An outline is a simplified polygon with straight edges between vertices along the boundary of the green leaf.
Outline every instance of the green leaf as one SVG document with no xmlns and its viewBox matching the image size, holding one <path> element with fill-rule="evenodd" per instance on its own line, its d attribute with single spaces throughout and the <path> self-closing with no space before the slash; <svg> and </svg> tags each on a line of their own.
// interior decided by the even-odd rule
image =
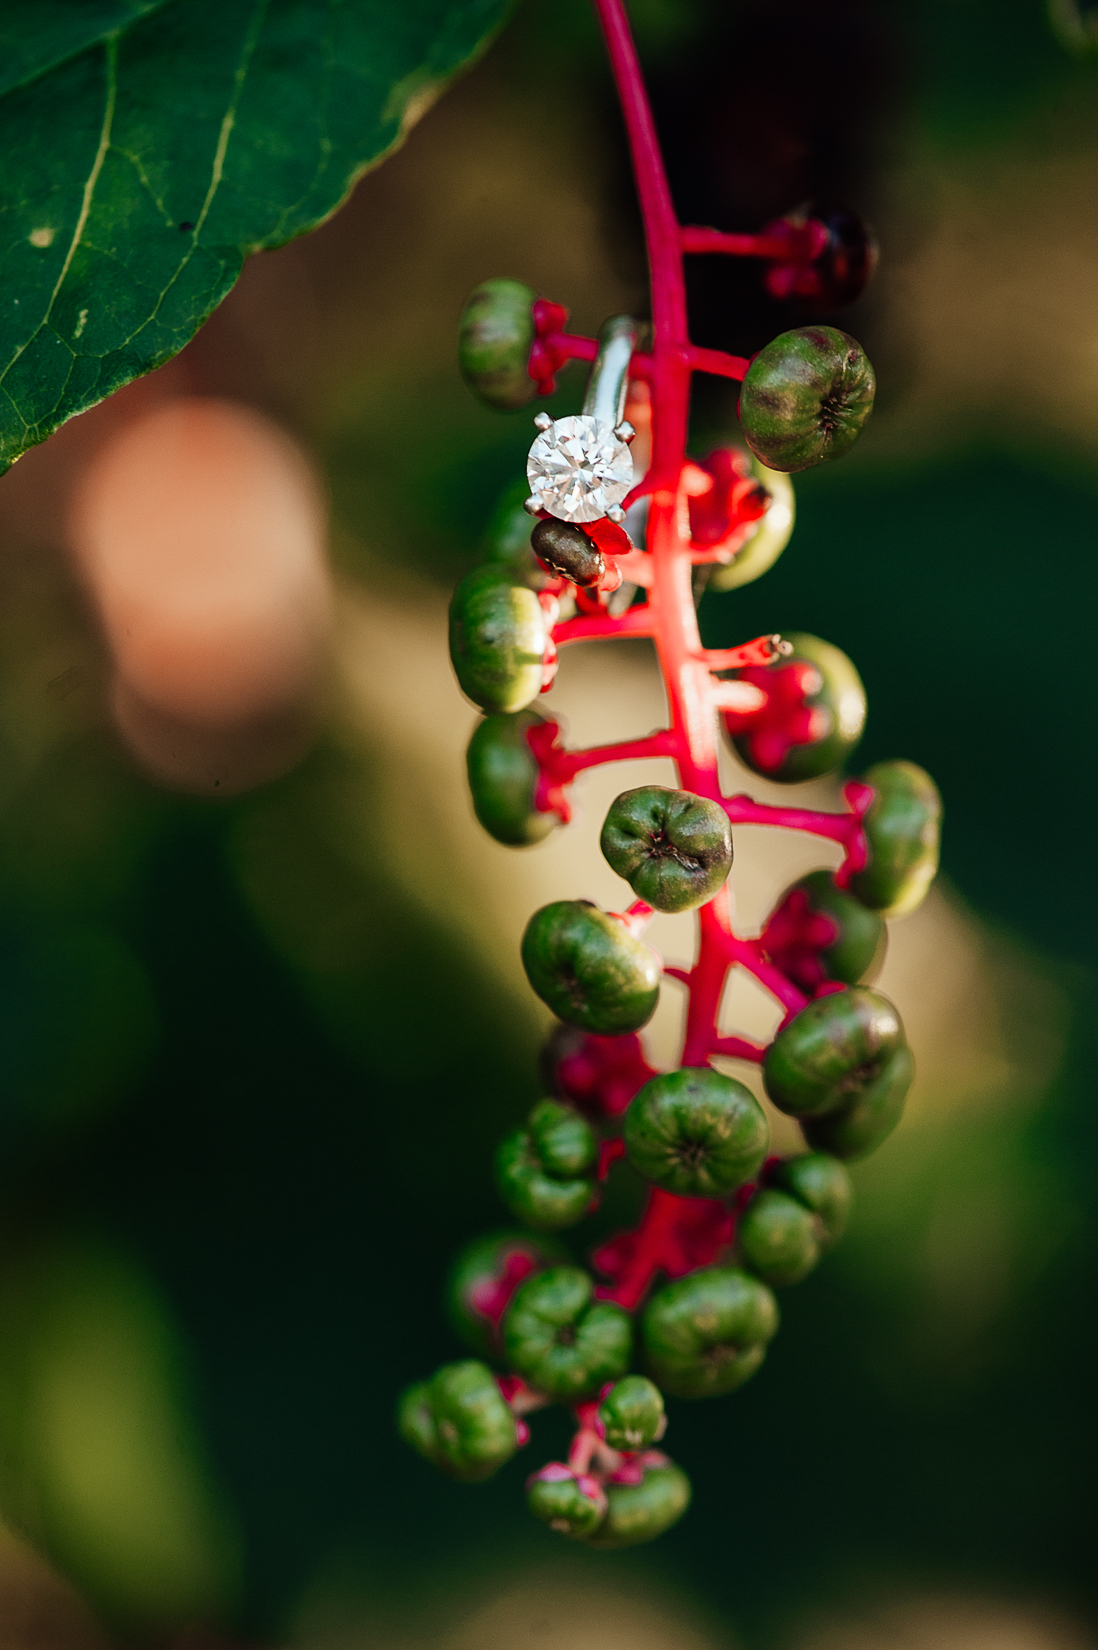
<svg viewBox="0 0 1098 1650">
<path fill-rule="evenodd" d="M 482 48 L 509 8 L 508 0 L 24 0 L 0 21 L 0 471 L 63 422 L 177 353 L 232 287 L 248 254 L 282 244 L 319 224 L 339 206 L 361 173 L 389 153 L 454 72 Z"/>
</svg>

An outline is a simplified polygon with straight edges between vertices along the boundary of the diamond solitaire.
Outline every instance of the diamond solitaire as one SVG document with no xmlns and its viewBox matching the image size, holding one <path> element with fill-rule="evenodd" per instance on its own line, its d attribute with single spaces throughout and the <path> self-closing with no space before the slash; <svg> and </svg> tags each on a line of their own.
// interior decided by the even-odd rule
<svg viewBox="0 0 1098 1650">
<path fill-rule="evenodd" d="M 569 523 L 590 523 L 605 517 L 621 520 L 621 504 L 633 484 L 634 474 L 629 447 L 610 423 L 589 415 L 568 416 L 547 424 L 530 449 L 526 473 L 531 491 L 531 508 L 536 508 Z"/>
</svg>

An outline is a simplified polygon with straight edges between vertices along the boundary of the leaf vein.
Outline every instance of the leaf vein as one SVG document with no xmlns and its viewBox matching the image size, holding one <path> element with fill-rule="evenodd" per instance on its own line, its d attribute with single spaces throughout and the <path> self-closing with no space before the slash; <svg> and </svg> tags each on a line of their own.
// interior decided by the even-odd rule
<svg viewBox="0 0 1098 1650">
<path fill-rule="evenodd" d="M 104 112 L 96 154 L 84 186 L 80 213 L 63 265 L 53 289 L 46 309 L 38 328 L 18 347 L 0 375 L 1 384 L 32 340 L 49 321 L 57 298 L 82 239 L 90 211 L 95 189 L 110 142 L 117 91 L 118 31 L 105 41 L 106 80 L 107 84 Z"/>
</svg>

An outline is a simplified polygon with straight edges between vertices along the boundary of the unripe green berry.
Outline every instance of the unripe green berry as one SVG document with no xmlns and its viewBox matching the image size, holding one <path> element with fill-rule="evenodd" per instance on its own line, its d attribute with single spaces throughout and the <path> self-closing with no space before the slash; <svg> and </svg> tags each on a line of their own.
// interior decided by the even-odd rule
<svg viewBox="0 0 1098 1650">
<path fill-rule="evenodd" d="M 837 887 L 832 872 L 821 870 L 802 877 L 785 892 L 770 917 L 760 943 L 771 960 L 796 984 L 810 995 L 821 985 L 830 982 L 856 984 L 879 967 L 887 944 L 887 932 L 881 918 L 853 895 Z M 832 933 L 828 943 L 816 944 L 816 931 L 822 928 Z"/>
<path fill-rule="evenodd" d="M 546 588 L 552 577 L 535 555 L 531 545 L 531 532 L 533 524 L 524 506 L 529 494 L 529 485 L 524 476 L 507 488 L 499 500 L 486 530 L 483 545 L 485 563 L 505 565 L 518 581 L 537 591 Z"/>
<path fill-rule="evenodd" d="M 486 1365 L 470 1360 L 443 1366 L 429 1381 L 416 1384 L 404 1393 L 399 1403 L 398 1422 L 402 1437 L 423 1456 L 451 1476 L 466 1482 L 478 1482 L 490 1476 L 513 1454 L 518 1444 L 514 1417 Z"/>
<path fill-rule="evenodd" d="M 584 1215 L 595 1193 L 594 1169 L 598 1158 L 598 1141 L 589 1124 L 572 1108 L 553 1100 L 542 1101 L 532 1110 L 526 1126 L 503 1140 L 495 1158 L 496 1187 L 513 1214 L 535 1229 L 554 1230 L 575 1224 Z"/>
<path fill-rule="evenodd" d="M 778 471 L 794 472 L 841 457 L 854 444 L 872 409 L 875 392 L 874 372 L 859 344 L 846 333 L 829 326 L 810 326 L 783 333 L 766 346 L 752 359 L 741 388 L 739 414 L 745 440 L 764 464 Z"/>
<path fill-rule="evenodd" d="M 847 1225 L 853 1196 L 853 1187 L 849 1173 L 841 1162 L 826 1152 L 811 1152 L 784 1159 L 768 1176 L 768 1183 L 787 1192 L 819 1217 L 822 1247 L 829 1248 L 840 1239 Z"/>
<path fill-rule="evenodd" d="M 528 1232 L 496 1232 L 477 1238 L 463 1249 L 452 1266 L 446 1286 L 446 1308 L 452 1327 L 461 1340 L 482 1357 L 498 1358 L 501 1350 L 493 1313 L 487 1311 L 508 1278 L 514 1276 L 516 1285 L 526 1276 L 569 1258 L 562 1245 L 547 1237 L 536 1237 Z"/>
<path fill-rule="evenodd" d="M 607 1506 L 606 1494 L 595 1480 L 586 1476 L 580 1481 L 564 1463 L 549 1463 L 526 1482 L 527 1505 L 533 1515 L 554 1530 L 573 1539 L 586 1540 L 596 1532 L 606 1516 Z"/>
<path fill-rule="evenodd" d="M 563 1020 L 599 1035 L 618 1035 L 639 1030 L 653 1015 L 659 996 L 660 968 L 653 952 L 612 917 L 587 901 L 559 901 L 537 910 L 527 926 L 522 943 L 522 961 L 533 991 Z"/>
<path fill-rule="evenodd" d="M 598 1139 L 591 1125 L 575 1108 L 554 1099 L 545 1099 L 538 1102 L 529 1114 L 527 1125 L 536 1151 L 546 1173 L 562 1177 L 592 1174 L 598 1161 Z"/>
<path fill-rule="evenodd" d="M 593 541 L 580 528 L 552 518 L 537 521 L 530 538 L 531 547 L 536 557 L 549 571 L 582 587 L 596 586 L 605 573 L 605 558 Z"/>
<path fill-rule="evenodd" d="M 624 1375 L 632 1355 L 632 1324 L 628 1315 L 615 1303 L 596 1301 L 591 1277 L 580 1268 L 557 1265 L 520 1284 L 503 1324 L 503 1345 L 510 1366 L 534 1388 L 561 1402 L 571 1403 L 591 1395 L 606 1382 Z"/>
<path fill-rule="evenodd" d="M 803 1121 L 802 1128 L 807 1144 L 847 1161 L 860 1159 L 872 1153 L 891 1133 L 901 1118 L 906 1097 L 914 1077 L 914 1057 L 906 1043 L 884 1061 L 876 1078 L 864 1086 L 850 1104 L 839 1111 Z"/>
<path fill-rule="evenodd" d="M 772 1288 L 798 1283 L 816 1266 L 822 1252 L 818 1218 L 795 1198 L 780 1190 L 765 1187 L 753 1198 L 740 1219 L 737 1235 L 740 1253 L 745 1266 Z"/>
<path fill-rule="evenodd" d="M 864 820 L 868 852 L 868 864 L 851 878 L 850 888 L 864 904 L 888 917 L 904 915 L 918 908 L 938 870 L 942 805 L 938 789 L 928 774 L 915 764 L 903 760 L 877 763 L 861 777 L 877 791 Z"/>
<path fill-rule="evenodd" d="M 500 564 L 486 564 L 468 573 L 456 588 L 450 606 L 450 655 L 459 684 L 468 697 L 488 712 L 514 712 L 522 709 L 540 694 L 543 681 L 543 663 L 548 637 L 546 615 L 535 593 Z"/>
<path fill-rule="evenodd" d="M 599 1404 L 598 1417 L 604 1431 L 605 1442 L 615 1450 L 633 1452 L 647 1448 L 662 1435 L 666 1421 L 663 1396 L 653 1382 L 640 1375 L 629 1375 L 615 1385 Z"/>
<path fill-rule="evenodd" d="M 795 499 L 793 485 L 788 476 L 777 470 L 769 469 L 752 453 L 750 470 L 771 496 L 770 507 L 758 522 L 752 535 L 735 554 L 731 562 L 712 567 L 707 588 L 720 592 L 742 587 L 758 578 L 772 567 L 790 540 L 795 522 Z"/>
<path fill-rule="evenodd" d="M 621 793 L 610 807 L 600 836 L 601 851 L 614 871 L 627 880 L 638 897 L 660 912 L 679 912 L 695 908 L 713 898 L 727 879 L 734 858 L 728 814 L 719 804 L 686 791 L 651 785 Z"/>
<path fill-rule="evenodd" d="M 511 713 L 495 713 L 484 718 L 475 729 L 467 750 L 467 773 L 477 821 L 498 841 L 509 846 L 530 846 L 540 841 L 561 822 L 558 813 L 538 810 L 534 802 L 539 776 L 539 767 L 526 737 L 531 728 L 546 725 L 546 719 L 529 709 Z"/>
<path fill-rule="evenodd" d="M 661 1464 L 647 1467 L 639 1484 L 609 1483 L 606 1488 L 608 1506 L 605 1518 L 588 1544 L 599 1549 L 623 1548 L 652 1540 L 677 1522 L 687 1510 L 691 1497 L 691 1483 L 683 1471 L 665 1457 L 658 1457 Z"/>
<path fill-rule="evenodd" d="M 896 1009 L 882 994 L 868 987 L 853 987 L 815 999 L 802 1009 L 781 1029 L 767 1051 L 763 1064 L 764 1085 L 771 1100 L 783 1111 L 799 1118 L 817 1117 L 846 1108 L 867 1084 L 874 1081 L 891 1056 L 905 1044 L 904 1030 Z"/>
<path fill-rule="evenodd" d="M 678 1196 L 715 1198 L 725 1196 L 754 1177 L 764 1160 L 769 1142 L 769 1128 L 762 1108 L 746 1085 L 706 1067 L 691 1067 L 655 1076 L 637 1093 L 626 1114 L 623 1132 L 629 1160 L 643 1176 Z"/>
<path fill-rule="evenodd" d="M 535 332 L 532 309 L 538 294 L 519 281 L 500 277 L 482 282 L 468 298 L 459 324 L 459 365 L 463 378 L 480 400 L 497 410 L 513 410 L 529 404 L 538 390 L 527 369 Z"/>
<path fill-rule="evenodd" d="M 697 1398 L 724 1394 L 744 1383 L 762 1364 L 767 1343 L 777 1331 L 779 1318 L 775 1297 L 765 1285 L 736 1267 L 704 1268 L 665 1286 L 649 1302 L 644 1311 L 641 1328 L 646 1362 L 651 1374 L 663 1390 L 675 1396 Z"/>
</svg>

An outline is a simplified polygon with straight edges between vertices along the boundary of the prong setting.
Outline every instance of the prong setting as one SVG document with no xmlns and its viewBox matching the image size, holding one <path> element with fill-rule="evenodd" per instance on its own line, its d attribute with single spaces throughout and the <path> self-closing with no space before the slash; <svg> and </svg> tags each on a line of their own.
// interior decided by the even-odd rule
<svg viewBox="0 0 1098 1650">
<path fill-rule="evenodd" d="M 540 431 L 544 432 L 549 430 L 552 426 L 554 421 L 547 412 L 542 411 L 537 414 L 534 419 L 534 425 Z"/>
<path fill-rule="evenodd" d="M 636 433 L 635 427 L 627 420 L 622 420 L 615 426 L 614 431 L 615 436 L 627 444 L 631 443 L 635 437 Z"/>
</svg>

